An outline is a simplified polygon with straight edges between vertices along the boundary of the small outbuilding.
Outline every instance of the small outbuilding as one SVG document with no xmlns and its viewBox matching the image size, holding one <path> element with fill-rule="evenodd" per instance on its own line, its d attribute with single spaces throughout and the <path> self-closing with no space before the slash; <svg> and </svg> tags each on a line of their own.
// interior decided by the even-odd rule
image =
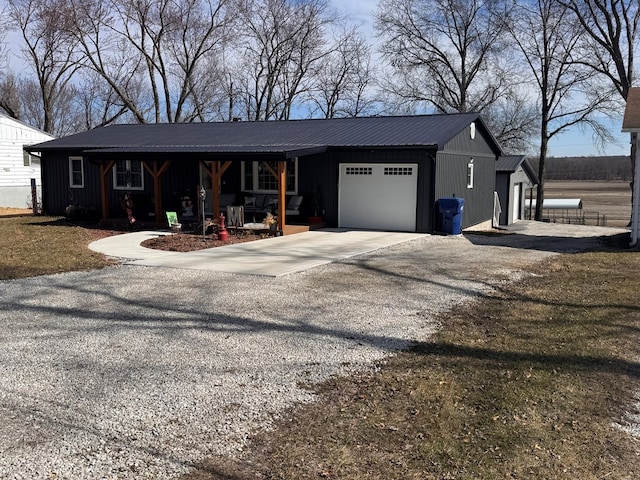
<svg viewBox="0 0 640 480">
<path fill-rule="evenodd" d="M 122 215 L 121 200 L 125 192 L 131 198 L 139 216 L 161 222 L 167 210 L 180 211 L 180 203 L 189 198 L 197 215 L 197 191 L 204 186 L 207 198 L 205 213 L 217 216 L 223 206 L 220 198 L 232 198 L 234 205 L 247 205 L 261 195 L 271 195 L 281 229 L 285 224 L 287 203 L 291 197 L 303 197 L 298 219 L 321 215 L 325 225 L 334 227 L 425 232 L 438 230 L 437 200 L 444 197 L 460 197 L 466 199 L 462 228 L 483 224 L 490 227 L 493 214 L 496 160 L 503 152 L 480 116 L 476 113 L 414 116 L 346 118 L 257 122 L 234 122 L 170 124 L 113 125 L 31 146 L 28 151 L 41 151 L 44 187 L 43 208 L 49 214 L 62 214 L 69 204 L 69 200 L 106 218 Z"/>
<path fill-rule="evenodd" d="M 499 225 L 510 225 L 520 220 L 525 218 L 525 209 L 527 206 L 527 196 L 538 183 L 538 179 L 536 174 L 530 163 L 524 155 L 515 155 L 513 156 L 500 156 L 496 165 L 496 190 L 500 204 L 501 212 L 499 218 Z"/>
<path fill-rule="evenodd" d="M 32 208 L 32 179 L 35 184 L 36 192 L 36 198 L 41 198 L 41 186 L 40 157 L 37 151 L 28 152 L 23 150 L 24 146 L 53 139 L 53 136 L 0 113 L 0 206 L 16 208 Z"/>
</svg>

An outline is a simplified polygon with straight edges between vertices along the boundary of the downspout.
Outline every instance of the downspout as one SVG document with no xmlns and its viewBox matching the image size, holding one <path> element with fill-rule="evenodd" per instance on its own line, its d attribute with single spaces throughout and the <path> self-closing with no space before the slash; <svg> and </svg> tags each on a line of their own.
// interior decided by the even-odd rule
<svg viewBox="0 0 640 480">
<path fill-rule="evenodd" d="M 640 163 L 638 160 L 638 133 L 632 133 L 632 141 L 633 149 L 635 152 L 635 156 L 634 160 L 635 164 L 634 189 L 631 224 L 631 240 L 630 247 L 635 247 L 638 241 L 638 232 L 640 228 Z"/>
</svg>

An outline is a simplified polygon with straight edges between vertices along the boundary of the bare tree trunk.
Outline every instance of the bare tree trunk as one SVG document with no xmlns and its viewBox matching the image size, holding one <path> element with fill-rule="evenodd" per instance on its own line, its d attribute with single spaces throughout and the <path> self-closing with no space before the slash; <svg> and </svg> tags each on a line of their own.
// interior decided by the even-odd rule
<svg viewBox="0 0 640 480">
<path fill-rule="evenodd" d="M 536 206 L 534 219 L 540 222 L 543 218 L 543 207 L 545 192 L 546 166 L 546 161 L 548 150 L 548 137 L 547 126 L 543 125 L 541 132 L 541 141 L 539 162 L 538 169 L 538 176 L 539 182 L 537 186 L 536 197 Z"/>
</svg>

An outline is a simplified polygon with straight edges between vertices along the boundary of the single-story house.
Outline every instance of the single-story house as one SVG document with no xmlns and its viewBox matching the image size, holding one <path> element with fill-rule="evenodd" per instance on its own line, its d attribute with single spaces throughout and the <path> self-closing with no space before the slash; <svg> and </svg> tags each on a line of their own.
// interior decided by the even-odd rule
<svg viewBox="0 0 640 480">
<path fill-rule="evenodd" d="M 462 228 L 490 223 L 493 215 L 496 160 L 503 152 L 478 113 L 415 116 L 400 116 L 253 122 L 113 125 L 30 146 L 27 151 L 42 151 L 43 207 L 48 214 L 62 214 L 70 202 L 96 211 L 104 218 L 123 214 L 121 200 L 126 191 L 130 194 L 137 214 L 162 221 L 165 211 L 181 210 L 188 196 L 189 213 L 197 210 L 199 187 L 205 187 L 207 200 L 205 212 L 217 216 L 222 206 L 219 199 L 231 195 L 237 205 L 260 194 L 272 194 L 276 197 L 279 227 L 284 228 L 287 196 L 302 196 L 301 216 L 322 215 L 326 226 L 403 231 L 431 232 L 438 229 L 438 198 L 460 197 L 465 199 Z"/>
<path fill-rule="evenodd" d="M 640 234 L 640 147 L 638 140 L 638 134 L 640 131 L 640 87 L 633 87 L 628 90 L 627 102 L 624 114 L 622 132 L 630 132 L 631 138 L 632 150 L 636 157 L 632 160 L 635 166 L 633 185 L 631 224 L 631 245 L 636 246 L 638 242 L 638 238 Z"/>
<path fill-rule="evenodd" d="M 528 160 L 522 155 L 514 155 L 512 156 L 503 156 L 499 157 L 496 166 L 496 190 L 499 199 L 501 210 L 499 221 L 499 225 L 510 225 L 524 218 L 527 199 L 527 194 L 539 183 L 536 173 Z"/>
<path fill-rule="evenodd" d="M 39 142 L 43 142 L 54 138 L 52 135 L 27 125 L 19 121 L 0 113 L 0 206 L 16 208 L 33 208 L 32 179 L 36 189 L 36 198 L 40 199 L 42 194 L 41 189 L 40 157 L 36 151 L 30 152 L 24 151 L 23 147 Z"/>
</svg>

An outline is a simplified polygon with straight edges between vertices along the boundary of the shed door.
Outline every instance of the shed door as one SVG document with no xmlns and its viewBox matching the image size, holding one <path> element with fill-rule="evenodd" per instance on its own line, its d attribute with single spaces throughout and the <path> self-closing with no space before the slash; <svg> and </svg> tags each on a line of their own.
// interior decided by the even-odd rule
<svg viewBox="0 0 640 480">
<path fill-rule="evenodd" d="M 513 195 L 513 200 L 512 221 L 514 222 L 521 219 L 521 184 L 514 184 Z"/>
<path fill-rule="evenodd" d="M 343 228 L 357 228 L 383 230 L 408 231 L 416 231 L 417 184 L 418 168 L 417 164 L 340 164 L 339 181 L 339 226 Z"/>
</svg>

